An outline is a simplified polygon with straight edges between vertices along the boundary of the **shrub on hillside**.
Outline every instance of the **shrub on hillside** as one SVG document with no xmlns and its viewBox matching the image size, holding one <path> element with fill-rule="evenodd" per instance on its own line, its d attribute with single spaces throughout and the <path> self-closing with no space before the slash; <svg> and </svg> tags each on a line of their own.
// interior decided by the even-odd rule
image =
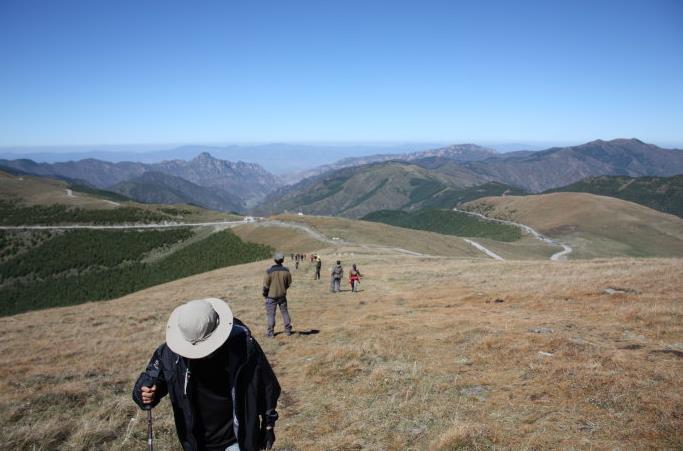
<svg viewBox="0 0 683 451">
<path fill-rule="evenodd" d="M 409 212 L 398 210 L 381 210 L 366 215 L 363 220 L 383 223 L 400 227 L 429 231 L 456 236 L 489 238 L 500 241 L 515 241 L 521 238 L 521 233 L 518 227 L 494 222 L 472 216 L 465 213 L 448 210 L 430 209 L 423 209 Z"/>
</svg>

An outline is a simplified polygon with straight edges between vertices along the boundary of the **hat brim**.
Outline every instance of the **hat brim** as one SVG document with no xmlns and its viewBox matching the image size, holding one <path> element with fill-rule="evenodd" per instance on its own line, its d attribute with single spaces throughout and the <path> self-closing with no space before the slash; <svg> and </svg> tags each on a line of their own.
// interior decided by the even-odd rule
<svg viewBox="0 0 683 451">
<path fill-rule="evenodd" d="M 214 298 L 208 298 L 203 300 L 211 303 L 219 318 L 219 324 L 207 339 L 195 344 L 188 342 L 183 336 L 178 326 L 179 307 L 172 312 L 168 321 L 166 331 L 166 342 L 172 351 L 184 357 L 192 359 L 198 359 L 206 357 L 215 351 L 223 345 L 229 336 L 233 325 L 233 315 L 231 310 L 226 302 L 220 299 Z"/>
</svg>

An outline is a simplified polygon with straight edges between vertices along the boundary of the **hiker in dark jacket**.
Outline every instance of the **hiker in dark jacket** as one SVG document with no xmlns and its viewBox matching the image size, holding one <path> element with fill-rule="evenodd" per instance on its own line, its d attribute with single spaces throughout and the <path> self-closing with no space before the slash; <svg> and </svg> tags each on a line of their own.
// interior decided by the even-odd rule
<svg viewBox="0 0 683 451">
<path fill-rule="evenodd" d="M 263 284 L 263 295 L 266 301 L 267 327 L 266 335 L 269 337 L 274 337 L 274 332 L 276 308 L 279 306 L 283 318 L 285 333 L 289 336 L 292 332 L 291 320 L 288 311 L 286 293 L 292 281 L 291 275 L 288 269 L 282 265 L 284 258 L 283 253 L 277 252 L 274 256 L 275 265 L 271 266 L 266 272 Z"/>
<path fill-rule="evenodd" d="M 169 319 L 166 331 L 166 342 L 157 348 L 146 369 L 139 377 L 133 389 L 133 400 L 142 408 L 154 408 L 167 393 L 173 406 L 177 434 L 184 451 L 248 451 L 272 448 L 275 439 L 274 426 L 278 417 L 276 406 L 280 391 L 277 379 L 262 350 L 245 325 L 233 316 L 228 306 L 223 300 L 211 298 L 191 301 L 175 309 Z"/>
<path fill-rule="evenodd" d="M 319 256 L 315 256 L 315 274 L 314 279 L 316 280 L 320 280 L 321 276 L 322 261 Z"/>
<path fill-rule="evenodd" d="M 332 268 L 331 272 L 332 292 L 336 293 L 340 292 L 340 283 L 344 273 L 343 269 L 339 260 L 337 260 L 336 265 Z"/>
</svg>

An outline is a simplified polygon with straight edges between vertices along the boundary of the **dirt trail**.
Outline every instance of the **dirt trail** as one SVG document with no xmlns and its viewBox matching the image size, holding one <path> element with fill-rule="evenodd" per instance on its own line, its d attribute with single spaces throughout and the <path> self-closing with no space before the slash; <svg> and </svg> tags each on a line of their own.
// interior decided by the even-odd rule
<svg viewBox="0 0 683 451">
<path fill-rule="evenodd" d="M 527 225 L 506 220 L 491 218 L 479 213 L 471 212 L 453 208 L 453 211 L 467 214 L 491 221 L 515 226 L 520 228 L 536 239 L 553 246 L 560 246 L 564 249 L 554 254 L 549 259 L 553 261 L 566 260 L 568 255 L 574 250 L 570 246 L 545 237 L 533 228 Z"/>
<path fill-rule="evenodd" d="M 172 222 L 148 224 L 126 224 L 104 225 L 59 225 L 51 226 L 43 225 L 21 226 L 0 226 L 0 230 L 44 230 L 75 229 L 144 229 L 167 228 L 195 227 L 212 226 L 228 226 L 244 224 L 244 221 L 219 221 L 217 222 L 178 223 Z"/>
<path fill-rule="evenodd" d="M 502 257 L 490 250 L 478 243 L 472 240 L 463 238 L 463 240 L 481 251 L 487 255 L 497 260 L 504 260 L 504 258 Z"/>
<path fill-rule="evenodd" d="M 296 229 L 302 231 L 318 241 L 337 246 L 357 246 L 365 249 L 382 250 L 404 254 L 414 256 L 425 257 L 429 257 L 430 255 L 408 250 L 403 248 L 364 244 L 341 239 L 330 238 L 322 234 L 310 226 L 299 223 L 293 223 L 275 220 L 259 220 L 257 223 L 264 226 L 272 226 Z"/>
<path fill-rule="evenodd" d="M 43 225 L 19 226 L 0 226 L 0 230 L 71 230 L 78 229 L 111 230 L 140 229 L 174 228 L 191 227 L 203 227 L 212 226 L 219 230 L 246 224 L 255 224 L 259 226 L 272 226 L 300 230 L 320 242 L 336 246 L 356 246 L 363 249 L 378 251 L 384 251 L 406 255 L 429 258 L 442 258 L 434 255 L 413 251 L 399 247 L 376 245 L 354 242 L 337 238 L 331 238 L 324 235 L 310 226 L 304 224 L 274 220 L 267 220 L 263 218 L 255 218 L 255 222 L 235 221 L 201 222 L 193 223 L 179 223 L 173 222 L 149 224 L 126 224 L 104 225 L 57 225 L 53 226 Z M 505 260 L 480 244 L 468 239 L 463 240 L 492 258 L 499 260 Z"/>
<path fill-rule="evenodd" d="M 551 260 L 556 261 L 562 260 L 566 260 L 566 256 L 574 250 L 569 246 L 561 243 L 556 243 L 563 247 L 563 251 L 558 252 L 554 254 L 550 257 Z"/>
<path fill-rule="evenodd" d="M 298 223 L 294 223 L 276 220 L 257 220 L 256 224 L 260 226 L 273 226 L 294 229 L 302 231 L 317 240 L 326 243 L 336 245 L 343 245 L 356 244 L 340 239 L 335 240 L 326 236 L 315 230 L 309 226 Z"/>
</svg>

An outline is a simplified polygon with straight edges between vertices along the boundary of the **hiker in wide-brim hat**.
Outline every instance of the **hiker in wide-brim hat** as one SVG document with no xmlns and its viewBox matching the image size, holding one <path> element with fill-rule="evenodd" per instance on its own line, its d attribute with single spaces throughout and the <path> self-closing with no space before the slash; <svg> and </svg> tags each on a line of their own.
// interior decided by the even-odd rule
<svg viewBox="0 0 683 451">
<path fill-rule="evenodd" d="M 166 342 L 156 349 L 146 369 L 139 377 L 133 389 L 133 399 L 143 409 L 156 406 L 165 395 L 169 395 L 174 411 L 177 435 L 184 450 L 199 450 L 244 451 L 271 448 L 275 439 L 274 426 L 278 417 L 276 406 L 280 391 L 279 383 L 265 355 L 247 327 L 233 316 L 228 304 L 221 299 L 209 298 L 190 301 L 178 307 L 171 313 L 166 330 Z"/>
</svg>

